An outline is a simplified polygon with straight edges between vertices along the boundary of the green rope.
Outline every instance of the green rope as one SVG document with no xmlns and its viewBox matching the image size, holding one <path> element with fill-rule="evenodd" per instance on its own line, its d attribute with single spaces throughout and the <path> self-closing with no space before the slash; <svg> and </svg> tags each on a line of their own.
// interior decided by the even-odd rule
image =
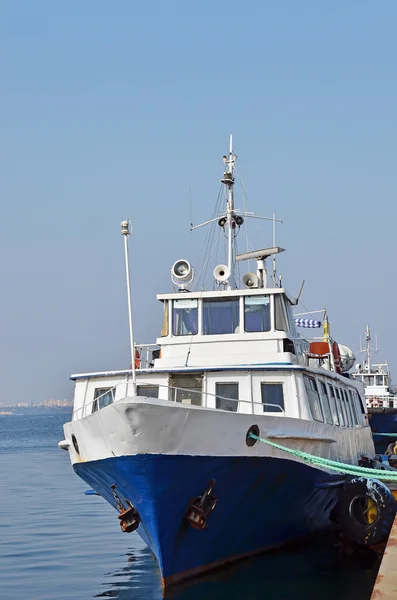
<svg viewBox="0 0 397 600">
<path fill-rule="evenodd" d="M 342 463 L 310 454 L 302 451 L 289 448 L 262 438 L 250 432 L 249 437 L 275 448 L 300 458 L 307 462 L 341 473 L 357 476 L 358 475 L 369 478 L 375 478 L 382 481 L 397 482 L 397 471 L 393 472 L 379 469 L 375 469 Z"/>
<path fill-rule="evenodd" d="M 387 436 L 394 437 L 397 441 L 397 433 L 388 433 L 372 432 L 372 435 L 375 436 Z"/>
</svg>

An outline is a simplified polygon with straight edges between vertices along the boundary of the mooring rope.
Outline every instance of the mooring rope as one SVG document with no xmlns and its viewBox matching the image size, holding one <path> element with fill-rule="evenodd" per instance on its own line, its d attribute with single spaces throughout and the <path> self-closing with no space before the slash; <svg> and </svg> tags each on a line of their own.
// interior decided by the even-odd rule
<svg viewBox="0 0 397 600">
<path fill-rule="evenodd" d="M 316 456 L 299 450 L 295 450 L 281 445 L 266 439 L 260 437 L 250 432 L 249 437 L 292 455 L 300 458 L 307 462 L 341 473 L 369 478 L 375 478 L 381 481 L 388 482 L 397 482 L 397 471 L 391 471 L 379 469 L 374 469 L 347 464 Z"/>
<path fill-rule="evenodd" d="M 387 436 L 394 437 L 397 441 L 397 433 L 386 433 L 376 432 L 372 432 L 373 437 L 378 436 Z"/>
</svg>

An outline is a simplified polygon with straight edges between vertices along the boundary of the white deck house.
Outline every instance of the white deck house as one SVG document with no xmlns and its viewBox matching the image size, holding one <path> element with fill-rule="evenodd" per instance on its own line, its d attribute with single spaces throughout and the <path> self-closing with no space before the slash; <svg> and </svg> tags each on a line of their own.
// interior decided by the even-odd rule
<svg viewBox="0 0 397 600">
<path fill-rule="evenodd" d="M 261 288 L 242 290 L 227 290 L 207 292 L 183 292 L 159 295 L 158 299 L 164 304 L 164 315 L 161 336 L 154 347 L 137 346 L 136 377 L 138 395 L 209 408 L 249 414 L 268 414 L 322 422 L 342 427 L 357 427 L 368 425 L 360 387 L 355 381 L 316 364 L 320 361 L 312 358 L 309 342 L 297 334 L 291 308 L 294 302 L 282 288 Z M 74 420 L 90 414 L 113 402 L 132 394 L 131 370 L 113 372 L 72 375 L 76 382 Z"/>
</svg>

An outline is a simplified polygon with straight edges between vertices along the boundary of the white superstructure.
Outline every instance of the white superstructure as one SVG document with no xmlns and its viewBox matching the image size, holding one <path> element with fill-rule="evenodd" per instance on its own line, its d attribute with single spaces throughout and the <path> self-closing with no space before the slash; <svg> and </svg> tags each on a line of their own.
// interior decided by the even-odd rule
<svg viewBox="0 0 397 600">
<path fill-rule="evenodd" d="M 392 390 L 391 378 L 389 366 L 387 362 L 381 363 L 371 363 L 371 335 L 369 326 L 367 325 L 365 334 L 366 344 L 365 348 L 359 350 L 365 353 L 365 360 L 361 363 L 357 363 L 353 375 L 356 380 L 361 382 L 364 386 L 366 404 L 368 408 L 397 408 L 397 397 Z"/>
</svg>

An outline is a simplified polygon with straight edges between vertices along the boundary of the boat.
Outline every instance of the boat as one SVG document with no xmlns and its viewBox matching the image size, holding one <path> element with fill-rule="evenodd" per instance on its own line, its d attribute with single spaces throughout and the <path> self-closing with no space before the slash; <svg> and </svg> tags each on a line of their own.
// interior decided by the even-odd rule
<svg viewBox="0 0 397 600">
<path fill-rule="evenodd" d="M 234 194 L 236 157 L 230 136 L 229 154 L 223 156 L 222 192 L 215 213 L 209 220 L 190 229 L 207 226 L 225 238 L 227 263 L 215 265 L 208 290 L 187 259 L 177 259 L 170 270 L 174 291 L 157 295 L 163 309 L 163 319 L 155 345 L 134 343 L 128 245 L 130 226 L 128 219 L 121 224 L 125 252 L 131 361 L 123 370 L 72 374 L 75 387 L 72 420 L 64 425 L 64 439 L 58 445 L 68 451 L 75 473 L 91 487 L 89 492 L 100 495 L 115 508 L 122 532 L 138 532 L 156 558 L 164 587 L 246 557 L 305 538 L 329 527 L 342 477 L 325 464 L 311 463 L 308 456 L 355 465 L 375 454 L 361 382 L 344 375 L 340 347 L 331 336 L 328 316 L 315 324 L 306 319 L 296 322 L 292 311 L 300 299 L 287 293 L 277 272 L 276 258 L 284 250 L 274 242 L 272 246 L 242 253 L 236 252 L 236 237 L 247 219 L 263 217 L 235 208 Z M 309 342 L 296 327 L 322 327 L 322 340 Z M 257 268 L 239 277 L 239 266 L 255 260 Z M 208 265 L 210 250 L 203 264 Z"/>
<path fill-rule="evenodd" d="M 355 369 L 352 375 L 356 380 L 362 382 L 364 386 L 366 403 L 370 426 L 374 435 L 376 452 L 380 454 L 384 454 L 389 444 L 397 441 L 397 396 L 392 385 L 390 369 L 387 362 L 374 364 L 371 360 L 371 334 L 369 325 L 367 325 L 365 332 L 366 347 L 362 349 L 360 343 L 360 352 L 364 353 L 365 357 L 361 363 L 357 363 Z M 377 344 L 375 350 L 378 351 Z"/>
</svg>

